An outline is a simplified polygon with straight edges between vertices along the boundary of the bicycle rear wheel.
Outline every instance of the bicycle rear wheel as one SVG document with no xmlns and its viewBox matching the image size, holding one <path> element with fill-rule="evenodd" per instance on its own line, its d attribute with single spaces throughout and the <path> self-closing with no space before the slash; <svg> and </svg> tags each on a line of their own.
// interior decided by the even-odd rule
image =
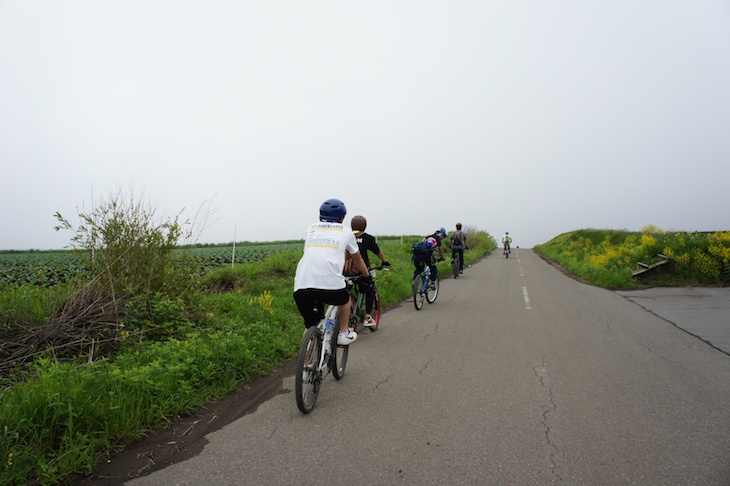
<svg viewBox="0 0 730 486">
<path fill-rule="evenodd" d="M 459 277 L 460 260 L 458 252 L 454 252 L 453 256 L 452 254 L 453 275 L 455 279 Z"/>
<path fill-rule="evenodd" d="M 439 279 L 432 281 L 432 283 L 428 285 L 425 298 L 428 303 L 431 304 L 435 301 L 438 295 L 439 291 Z"/>
<path fill-rule="evenodd" d="M 422 289 L 424 282 L 423 276 L 420 274 L 413 280 L 413 299 L 416 310 L 420 310 L 423 306 L 424 298 L 425 297 Z"/>
<path fill-rule="evenodd" d="M 379 325 L 380 313 L 381 312 L 380 305 L 379 294 L 376 287 L 374 287 L 374 297 L 373 308 L 371 313 L 371 317 L 375 320 L 375 325 L 369 327 L 370 331 L 373 332 L 377 331 Z"/>
<path fill-rule="evenodd" d="M 296 365 L 295 378 L 295 391 L 297 406 L 302 413 L 308 413 L 313 409 L 317 399 L 319 388 L 322 378 L 321 374 L 316 370 L 321 352 L 322 340 L 320 332 L 316 326 L 312 326 L 306 330 L 301 343 Z"/>
</svg>

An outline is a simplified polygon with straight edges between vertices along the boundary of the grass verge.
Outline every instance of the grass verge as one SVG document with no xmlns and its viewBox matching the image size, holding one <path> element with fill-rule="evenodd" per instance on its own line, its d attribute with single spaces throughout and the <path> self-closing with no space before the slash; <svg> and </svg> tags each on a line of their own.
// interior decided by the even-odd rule
<svg viewBox="0 0 730 486">
<path fill-rule="evenodd" d="M 11 384 L 0 391 L 0 485 L 52 485 L 70 483 L 80 475 L 90 475 L 97 463 L 156 428 L 163 426 L 173 416 L 194 413 L 208 402 L 217 400 L 257 377 L 269 373 L 283 360 L 296 354 L 303 326 L 292 298 L 293 276 L 301 252 L 284 252 L 268 256 L 264 261 L 219 268 L 206 273 L 202 281 L 203 289 L 188 298 L 185 305 L 178 299 L 154 295 L 143 319 L 133 320 L 134 312 L 130 312 L 130 322 L 114 323 L 115 335 L 114 353 L 104 357 L 84 355 L 59 359 L 51 349 L 41 353 L 31 365 L 17 370 Z M 379 243 L 392 265 L 391 271 L 379 271 L 377 281 L 383 307 L 392 306 L 410 295 L 412 272 L 410 246 L 417 238 L 382 238 Z M 467 265 L 476 261 L 495 249 L 494 240 L 485 232 L 470 234 L 470 250 L 464 253 Z M 28 303 L 22 312 L 37 323 L 48 306 L 47 295 L 40 293 L 40 309 Z M 448 260 L 438 264 L 442 275 L 450 275 Z M 126 304 L 135 312 L 135 300 Z"/>
</svg>

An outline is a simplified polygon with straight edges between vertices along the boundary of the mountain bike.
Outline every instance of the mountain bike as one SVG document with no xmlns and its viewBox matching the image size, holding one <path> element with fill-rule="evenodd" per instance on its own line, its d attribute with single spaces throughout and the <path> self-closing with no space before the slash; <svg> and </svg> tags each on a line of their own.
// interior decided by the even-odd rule
<svg viewBox="0 0 730 486">
<path fill-rule="evenodd" d="M 421 272 L 416 277 L 413 282 L 413 297 L 416 310 L 420 310 L 423 306 L 423 301 L 425 300 L 430 304 L 436 300 L 439 290 L 439 280 L 430 281 L 431 272 L 429 265 L 426 264 Z"/>
<path fill-rule="evenodd" d="M 381 313 L 379 295 L 374 279 L 376 275 L 376 270 L 386 269 L 388 268 L 382 265 L 370 269 L 370 273 L 372 280 L 361 285 L 372 285 L 374 292 L 374 301 L 371 316 L 375 321 L 375 325 L 371 326 L 362 326 L 364 322 L 366 314 L 366 294 L 360 291 L 361 282 L 364 280 L 361 276 L 348 277 L 347 283 L 350 294 L 351 310 L 349 328 L 358 332 L 362 327 L 366 327 L 372 332 L 377 331 L 379 325 L 380 311 Z"/>
<path fill-rule="evenodd" d="M 453 274 L 455 279 L 459 277 L 460 271 L 461 265 L 462 265 L 460 257 L 458 250 L 454 249 L 452 249 L 452 256 L 451 261 L 453 269 Z"/>
<path fill-rule="evenodd" d="M 509 258 L 510 250 L 510 245 L 509 243 L 505 243 L 503 253 L 505 257 L 505 258 Z"/>
<path fill-rule="evenodd" d="M 331 371 L 335 379 L 340 380 L 344 375 L 350 346 L 337 346 L 337 337 L 339 327 L 337 305 L 329 305 L 324 317 L 317 326 L 310 327 L 304 333 L 296 363 L 295 386 L 296 403 L 300 411 L 305 414 L 309 413 L 314 407 L 322 384 L 327 376 Z"/>
</svg>

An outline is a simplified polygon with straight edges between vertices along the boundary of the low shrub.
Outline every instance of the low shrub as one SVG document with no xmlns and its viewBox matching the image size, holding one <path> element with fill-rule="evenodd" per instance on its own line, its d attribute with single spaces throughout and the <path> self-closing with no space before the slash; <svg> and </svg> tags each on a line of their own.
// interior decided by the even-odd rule
<svg viewBox="0 0 730 486">
<path fill-rule="evenodd" d="M 730 285 L 730 232 L 701 233 L 697 232 L 663 232 L 651 226 L 651 231 L 637 232 L 586 229 L 562 234 L 546 243 L 535 247 L 536 251 L 577 276 L 598 286 L 615 289 L 628 289 L 643 285 Z M 634 272 L 640 269 L 639 263 L 650 265 L 662 260 L 664 255 L 669 257 L 669 264 L 635 278 Z"/>
</svg>

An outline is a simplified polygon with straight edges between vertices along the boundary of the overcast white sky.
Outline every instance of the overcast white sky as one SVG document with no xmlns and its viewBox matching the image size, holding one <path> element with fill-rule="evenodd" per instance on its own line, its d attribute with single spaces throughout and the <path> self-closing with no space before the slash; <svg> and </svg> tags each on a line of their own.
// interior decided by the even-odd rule
<svg viewBox="0 0 730 486">
<path fill-rule="evenodd" d="M 666 230 L 730 230 L 730 3 L 726 0 L 634 0 L 314 1 L 0 0 L 0 159 L 2 163 L 0 249 L 49 249 L 67 247 L 72 234 L 53 231 L 56 210 L 76 222 L 77 210 L 120 190 L 142 194 L 163 214 L 193 216 L 202 205 L 216 208 L 198 241 L 209 242 L 262 241 L 303 238 L 306 226 L 317 219 L 319 203 L 332 196 L 344 200 L 351 215 L 365 214 L 373 234 L 427 234 L 442 225 L 451 231 L 457 221 L 499 237 L 509 230 L 516 246 L 531 247 L 578 228 L 640 229 L 650 223 Z"/>
</svg>

